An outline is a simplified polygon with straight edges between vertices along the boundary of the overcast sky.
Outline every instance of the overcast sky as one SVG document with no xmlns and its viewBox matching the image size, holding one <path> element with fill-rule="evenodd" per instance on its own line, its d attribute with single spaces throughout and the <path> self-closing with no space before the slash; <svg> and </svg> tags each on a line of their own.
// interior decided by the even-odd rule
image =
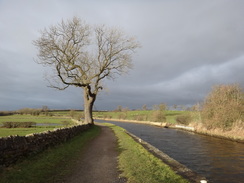
<svg viewBox="0 0 244 183">
<path fill-rule="evenodd" d="M 142 46 L 133 57 L 134 67 L 128 75 L 120 77 L 113 81 L 105 81 L 106 89 L 99 94 L 95 103 L 95 110 L 107 110 L 114 109 L 119 105 L 133 109 L 141 108 L 144 103 L 149 107 L 155 104 L 165 103 L 170 106 L 175 104 L 189 106 L 202 101 L 211 90 L 213 85 L 222 84 L 238 83 L 244 88 L 244 0 L 88 0 L 0 0 L 0 110 L 14 110 L 26 107 L 40 108 L 44 105 L 52 109 L 83 109 L 82 88 L 70 88 L 64 91 L 59 91 L 47 87 L 48 83 L 44 76 L 46 68 L 34 62 L 38 51 L 31 42 L 41 36 L 39 31 L 64 19 L 69 19 L 76 15 L 90 24 L 104 24 L 121 28 L 128 34 L 136 37 Z"/>
</svg>

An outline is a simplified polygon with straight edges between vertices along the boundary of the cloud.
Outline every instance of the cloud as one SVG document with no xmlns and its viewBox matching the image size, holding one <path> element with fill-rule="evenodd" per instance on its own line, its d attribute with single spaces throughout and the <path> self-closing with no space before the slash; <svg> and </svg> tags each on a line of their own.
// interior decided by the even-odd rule
<svg viewBox="0 0 244 183">
<path fill-rule="evenodd" d="M 134 36 L 141 42 L 142 48 L 134 55 L 134 69 L 126 76 L 118 78 L 114 81 L 104 81 L 107 90 L 100 93 L 95 104 L 97 109 L 114 109 L 118 104 L 132 108 L 138 108 L 145 104 L 149 106 L 163 102 L 170 104 L 180 104 L 190 105 L 203 100 L 213 85 L 219 84 L 238 83 L 244 88 L 243 74 L 244 62 L 244 25 L 243 21 L 244 13 L 244 1 L 236 0 L 208 0 L 202 1 L 198 0 L 172 1 L 165 0 L 159 1 L 78 1 L 49 0 L 37 1 L 25 0 L 27 1 L 1 0 L 0 6 L 0 110 L 13 110 L 22 107 L 36 107 L 48 104 L 51 108 L 82 108 L 82 91 L 76 88 L 72 88 L 61 92 L 46 87 L 47 83 L 43 76 L 46 69 L 34 62 L 37 51 L 31 42 L 40 36 L 39 31 L 64 19 L 72 18 L 74 15 L 80 17 L 90 24 L 104 24 L 117 27 Z"/>
</svg>

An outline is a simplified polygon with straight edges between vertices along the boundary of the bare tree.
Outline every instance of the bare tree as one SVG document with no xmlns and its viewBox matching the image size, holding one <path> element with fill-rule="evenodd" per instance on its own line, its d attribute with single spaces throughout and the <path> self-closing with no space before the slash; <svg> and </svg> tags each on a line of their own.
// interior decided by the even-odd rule
<svg viewBox="0 0 244 183">
<path fill-rule="evenodd" d="M 121 105 L 118 105 L 116 109 L 113 111 L 118 112 L 122 112 L 123 108 Z"/>
<path fill-rule="evenodd" d="M 146 104 L 145 104 L 142 106 L 142 110 L 146 111 L 147 109 L 148 111 L 147 106 Z"/>
<path fill-rule="evenodd" d="M 100 26 L 90 26 L 77 17 L 73 17 L 73 19 L 62 22 L 43 30 L 39 39 L 35 40 L 33 43 L 37 48 L 39 52 L 37 57 L 39 58 L 37 62 L 45 66 L 49 66 L 54 69 L 54 76 L 51 77 L 50 86 L 62 90 L 70 86 L 80 87 L 83 88 L 84 94 L 84 105 L 85 123 L 93 123 L 92 112 L 93 106 L 99 91 L 103 89 L 102 80 L 106 78 L 110 79 L 114 79 L 116 75 L 121 75 L 128 72 L 128 70 L 132 68 L 132 55 L 139 46 L 138 42 L 132 37 L 130 37 L 118 29 L 112 28 L 108 28 L 104 25 Z"/>
</svg>

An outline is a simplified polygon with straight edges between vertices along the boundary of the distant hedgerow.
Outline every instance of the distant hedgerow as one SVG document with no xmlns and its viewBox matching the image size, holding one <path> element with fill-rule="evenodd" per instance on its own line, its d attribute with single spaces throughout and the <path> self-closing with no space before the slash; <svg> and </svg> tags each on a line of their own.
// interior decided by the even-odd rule
<svg viewBox="0 0 244 183">
<path fill-rule="evenodd" d="M 35 126 L 36 126 L 36 122 L 4 122 L 2 123 L 4 128 L 29 128 Z"/>
</svg>

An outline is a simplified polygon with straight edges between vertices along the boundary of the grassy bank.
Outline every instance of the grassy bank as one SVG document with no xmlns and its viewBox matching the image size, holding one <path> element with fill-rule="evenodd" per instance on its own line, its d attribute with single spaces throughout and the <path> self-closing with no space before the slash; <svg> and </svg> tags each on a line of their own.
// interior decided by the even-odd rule
<svg viewBox="0 0 244 183">
<path fill-rule="evenodd" d="M 189 125 L 195 128 L 195 132 L 206 135 L 211 136 L 228 140 L 230 140 L 238 142 L 244 143 L 244 128 L 243 124 L 237 125 L 236 126 L 234 125 L 231 130 L 227 130 L 227 131 L 217 128 L 213 129 L 208 129 L 203 125 L 200 123 L 192 123 Z"/>
<path fill-rule="evenodd" d="M 92 128 L 67 142 L 57 146 L 53 148 L 48 149 L 41 153 L 28 158 L 23 161 L 18 163 L 15 165 L 1 171 L 0 174 L 0 183 L 39 183 L 46 182 L 44 183 L 53 182 L 60 182 L 62 179 L 62 175 L 66 175 L 69 171 L 70 167 L 73 165 L 83 149 L 84 145 L 93 138 L 99 134 L 100 128 L 96 126 L 92 127 Z"/>
<path fill-rule="evenodd" d="M 134 141 L 130 136 L 125 133 L 123 128 L 114 125 L 108 124 L 109 127 L 112 128 L 118 138 L 119 152 L 120 152 L 119 159 L 119 168 L 122 172 L 122 176 L 127 178 L 129 183 L 143 183 L 141 182 L 150 183 L 157 183 L 162 182 L 173 183 L 177 182 L 178 183 L 184 183 L 189 182 L 178 175 L 176 175 L 170 168 L 170 167 L 165 164 L 160 160 L 154 156 L 139 144 Z"/>
</svg>

